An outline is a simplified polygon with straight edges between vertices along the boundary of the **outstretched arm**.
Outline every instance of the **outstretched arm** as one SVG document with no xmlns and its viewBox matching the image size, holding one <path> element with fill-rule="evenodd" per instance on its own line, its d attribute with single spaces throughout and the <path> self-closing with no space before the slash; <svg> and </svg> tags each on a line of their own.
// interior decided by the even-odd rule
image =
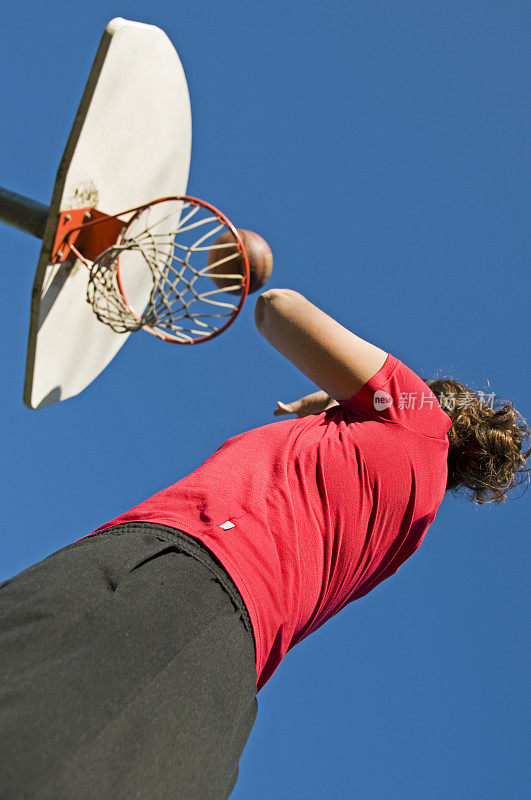
<svg viewBox="0 0 531 800">
<path fill-rule="evenodd" d="M 327 394 L 339 401 L 349 399 L 369 380 L 377 373 L 386 361 L 387 352 L 357 336 L 311 303 L 301 294 L 289 289 L 271 289 L 260 295 L 255 306 L 255 323 L 261 335 L 304 374 Z"/>
</svg>

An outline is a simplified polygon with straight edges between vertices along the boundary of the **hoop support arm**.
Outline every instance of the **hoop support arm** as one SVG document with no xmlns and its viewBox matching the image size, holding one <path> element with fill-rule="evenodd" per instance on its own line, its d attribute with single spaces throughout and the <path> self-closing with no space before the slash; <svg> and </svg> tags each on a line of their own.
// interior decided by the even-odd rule
<svg viewBox="0 0 531 800">
<path fill-rule="evenodd" d="M 36 237 L 42 239 L 44 235 L 45 226 L 49 213 L 49 207 L 39 202 L 0 187 L 0 221 L 19 229 Z"/>
</svg>

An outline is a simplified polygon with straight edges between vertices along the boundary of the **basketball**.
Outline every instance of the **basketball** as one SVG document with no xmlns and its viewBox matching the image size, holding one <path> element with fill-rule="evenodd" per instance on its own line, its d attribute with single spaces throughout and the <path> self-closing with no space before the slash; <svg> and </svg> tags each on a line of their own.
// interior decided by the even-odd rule
<svg viewBox="0 0 531 800">
<path fill-rule="evenodd" d="M 229 293 L 238 295 L 242 292 L 239 287 L 230 289 L 225 287 L 237 287 L 239 282 L 237 278 L 220 277 L 226 275 L 233 275 L 243 276 L 245 271 L 243 258 L 239 251 L 233 236 L 228 230 L 216 239 L 208 253 L 207 264 L 211 269 L 210 276 L 218 288 L 225 289 Z M 271 249 L 263 237 L 252 231 L 239 229 L 238 232 L 242 240 L 248 256 L 250 272 L 250 280 L 249 293 L 255 292 L 263 287 L 271 276 L 273 265 L 273 257 Z"/>
</svg>

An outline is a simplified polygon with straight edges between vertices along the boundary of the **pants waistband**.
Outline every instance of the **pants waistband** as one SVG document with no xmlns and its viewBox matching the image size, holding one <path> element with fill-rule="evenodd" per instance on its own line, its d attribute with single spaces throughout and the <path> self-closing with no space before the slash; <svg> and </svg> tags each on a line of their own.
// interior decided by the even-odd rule
<svg viewBox="0 0 531 800">
<path fill-rule="evenodd" d="M 219 560 L 200 540 L 185 532 L 163 524 L 139 521 L 119 524 L 99 531 L 91 536 L 102 535 L 111 531 L 128 530 L 151 530 L 174 544 L 177 540 L 179 549 L 196 559 L 209 569 L 227 592 L 236 607 L 240 611 L 245 628 L 252 637 L 256 656 L 256 646 L 251 621 L 244 600 L 229 574 Z"/>
</svg>

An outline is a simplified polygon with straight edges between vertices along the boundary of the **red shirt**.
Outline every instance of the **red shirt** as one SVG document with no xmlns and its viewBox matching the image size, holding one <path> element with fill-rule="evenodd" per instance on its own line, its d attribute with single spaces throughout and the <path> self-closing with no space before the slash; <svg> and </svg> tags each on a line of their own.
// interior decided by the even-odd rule
<svg viewBox="0 0 531 800">
<path fill-rule="evenodd" d="M 217 557 L 234 581 L 248 609 L 256 642 L 258 690 L 266 683 L 288 650 L 311 633 L 351 601 L 361 597 L 394 572 L 418 548 L 444 496 L 447 477 L 448 430 L 452 422 L 426 384 L 405 365 L 390 354 L 380 371 L 351 399 L 320 414 L 274 422 L 229 438 L 210 458 L 190 474 L 102 527 L 133 521 L 146 521 L 172 526 L 198 539 Z"/>
</svg>

